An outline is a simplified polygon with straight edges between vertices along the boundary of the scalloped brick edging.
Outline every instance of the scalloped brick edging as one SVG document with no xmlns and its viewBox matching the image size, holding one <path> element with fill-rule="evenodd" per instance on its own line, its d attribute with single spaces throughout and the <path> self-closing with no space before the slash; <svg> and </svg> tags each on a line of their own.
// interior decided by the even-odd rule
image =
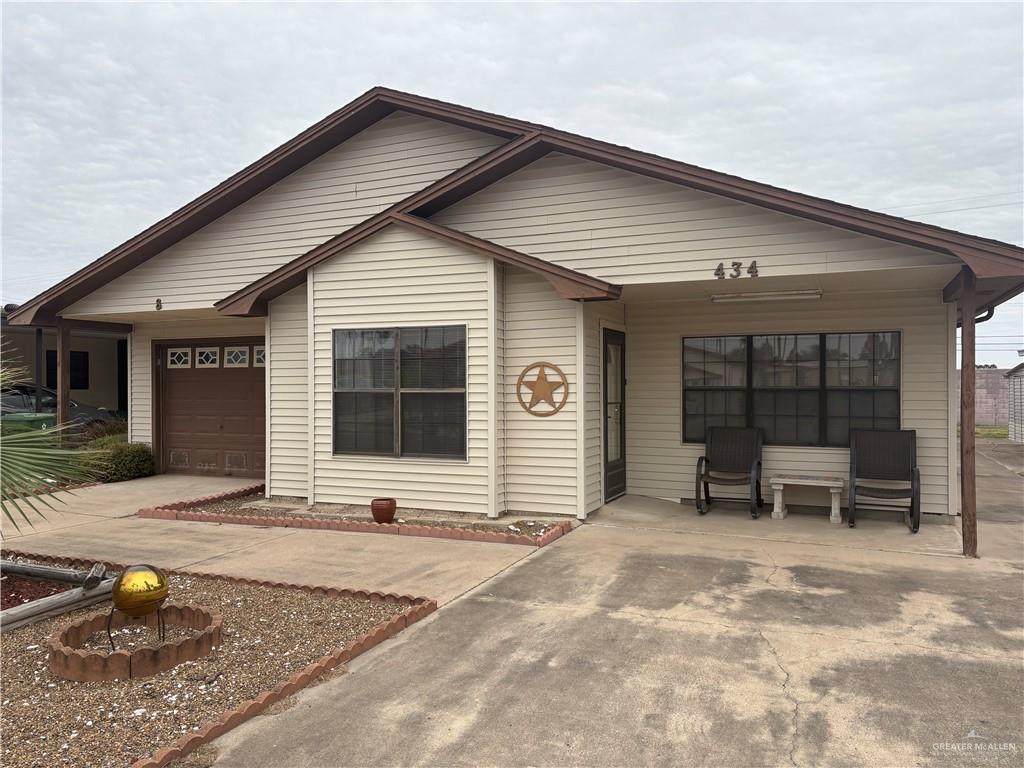
<svg viewBox="0 0 1024 768">
<path fill-rule="evenodd" d="M 259 714 L 269 706 L 294 694 L 327 672 L 353 659 L 437 610 L 437 601 L 427 598 L 351 589 L 303 585 L 181 570 L 165 570 L 166 574 L 214 579 L 242 585 L 297 589 L 333 597 L 361 599 L 407 606 L 401 613 L 294 673 L 275 687 L 205 723 L 198 730 L 180 738 L 172 745 L 158 749 L 155 753 L 132 763 L 131 768 L 163 768 L 169 763 L 218 738 L 228 731 Z M 35 559 L 40 562 L 77 567 L 101 562 L 106 568 L 117 571 L 127 566 L 119 563 L 44 555 L 8 549 L 6 555 Z"/>
<path fill-rule="evenodd" d="M 483 531 L 465 528 L 406 524 L 381 524 L 365 521 L 327 520 L 310 517 L 291 516 L 287 517 L 251 516 L 225 513 L 192 512 L 186 506 L 169 505 L 158 508 L 144 508 L 139 510 L 138 517 L 148 519 L 178 520 L 224 524 L 253 525 L 268 527 L 283 527 L 350 532 L 385 534 L 483 542 L 513 544 L 543 547 L 572 530 L 572 522 L 564 521 L 556 523 L 553 528 L 540 537 L 533 537 L 523 534 Z M 218 498 L 208 504 L 227 499 Z M 200 506 L 189 502 L 180 502 L 194 506 Z"/>
<path fill-rule="evenodd" d="M 231 490 L 223 492 L 182 501 L 161 504 L 157 509 L 162 510 L 183 510 L 208 504 L 231 500 L 265 491 L 265 483 L 255 483 Z"/>
<path fill-rule="evenodd" d="M 214 647 L 221 644 L 223 618 L 221 614 L 196 606 L 172 604 L 162 606 L 161 612 L 166 624 L 184 626 L 200 632 L 175 642 L 162 642 L 152 647 L 141 647 L 128 651 L 85 650 L 79 647 L 88 637 L 106 628 L 109 611 L 96 612 L 66 627 L 48 640 L 50 670 L 56 677 L 83 682 L 134 679 L 151 676 L 170 669 L 182 663 L 209 655 Z M 117 629 L 132 623 L 130 618 L 119 612 L 114 612 L 111 628 Z M 157 628 L 157 617 L 155 613 L 145 617 L 146 626 Z"/>
</svg>

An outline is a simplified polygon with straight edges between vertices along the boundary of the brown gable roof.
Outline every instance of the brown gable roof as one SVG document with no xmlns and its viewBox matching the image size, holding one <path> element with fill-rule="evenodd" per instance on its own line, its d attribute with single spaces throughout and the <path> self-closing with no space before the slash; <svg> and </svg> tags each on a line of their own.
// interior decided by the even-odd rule
<svg viewBox="0 0 1024 768">
<path fill-rule="evenodd" d="M 535 124 L 384 88 L 374 88 L 178 211 L 25 304 L 11 317 L 14 324 L 29 324 L 38 316 L 44 319 L 188 235 L 396 109 L 516 139 L 396 205 L 391 212 L 426 216 L 463 198 L 552 151 L 564 153 L 849 230 L 957 257 L 979 275 L 979 289 L 989 277 L 993 287 L 982 299 L 982 307 L 1000 302 L 1024 289 L 1024 250 L 1017 246 L 806 195 Z M 262 285 L 264 302 L 278 289 L 262 278 L 217 304 L 223 309 L 233 305 L 237 294 Z M 317 248 L 271 274 L 290 274 L 289 267 L 309 263 Z"/>
<path fill-rule="evenodd" d="M 127 272 L 200 229 L 349 138 L 395 111 L 405 111 L 512 139 L 530 130 L 529 124 L 382 88 L 376 87 L 315 124 L 207 192 L 22 305 L 11 317 L 12 324 L 30 324 L 34 322 L 51 322 L 61 310 L 115 278 Z"/>
</svg>

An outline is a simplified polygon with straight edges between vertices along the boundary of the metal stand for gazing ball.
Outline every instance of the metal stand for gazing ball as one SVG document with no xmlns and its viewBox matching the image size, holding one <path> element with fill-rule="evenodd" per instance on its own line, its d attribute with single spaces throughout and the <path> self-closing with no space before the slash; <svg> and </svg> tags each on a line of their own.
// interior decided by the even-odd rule
<svg viewBox="0 0 1024 768">
<path fill-rule="evenodd" d="M 156 609 L 157 620 L 158 638 L 159 642 L 164 642 L 166 637 L 166 624 L 162 612 L 162 606 Z M 116 608 L 112 607 L 108 616 L 106 626 L 106 630 L 112 651 L 116 651 L 116 647 L 112 635 L 112 619 Z M 132 617 L 135 618 L 145 618 L 143 617 Z"/>
</svg>

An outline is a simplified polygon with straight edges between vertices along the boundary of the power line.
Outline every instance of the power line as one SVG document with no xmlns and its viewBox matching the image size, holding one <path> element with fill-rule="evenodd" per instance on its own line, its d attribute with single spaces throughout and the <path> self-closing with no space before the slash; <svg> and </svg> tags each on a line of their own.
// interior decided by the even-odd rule
<svg viewBox="0 0 1024 768">
<path fill-rule="evenodd" d="M 1021 194 L 1020 189 L 1012 192 L 994 193 L 983 195 L 945 199 L 919 203 L 898 205 L 894 206 L 886 206 L 886 210 L 893 210 L 911 207 L 918 207 L 934 205 L 941 205 L 952 202 L 959 202 L 976 200 L 997 197 Z"/>
<path fill-rule="evenodd" d="M 983 209 L 1013 206 L 1019 206 L 1024 205 L 1024 201 L 1016 201 L 1009 203 L 995 204 L 943 210 L 933 211 L 921 211 L 913 212 L 913 216 L 921 216 L 945 213 L 978 210 Z"/>
</svg>

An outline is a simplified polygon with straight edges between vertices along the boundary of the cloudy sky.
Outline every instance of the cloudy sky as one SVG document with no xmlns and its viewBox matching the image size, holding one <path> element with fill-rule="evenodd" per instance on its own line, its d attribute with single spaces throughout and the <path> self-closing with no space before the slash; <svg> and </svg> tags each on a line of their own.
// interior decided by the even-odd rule
<svg viewBox="0 0 1024 768">
<path fill-rule="evenodd" d="M 3 301 L 23 301 L 148 226 L 376 83 L 547 124 L 808 193 L 1020 244 L 1024 240 L 1021 195 L 1024 186 L 1022 4 L 625 5 L 3 4 L 3 17 Z M 978 330 L 985 348 L 978 361 L 1015 365 L 1024 319 L 1020 297 Z"/>
</svg>

